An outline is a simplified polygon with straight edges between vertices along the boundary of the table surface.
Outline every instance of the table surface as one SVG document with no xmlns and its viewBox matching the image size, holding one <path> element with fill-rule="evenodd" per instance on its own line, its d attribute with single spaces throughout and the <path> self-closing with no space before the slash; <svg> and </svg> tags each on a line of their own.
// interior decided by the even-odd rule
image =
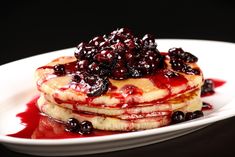
<svg viewBox="0 0 235 157">
<path fill-rule="evenodd" d="M 83 40 L 87 41 L 94 36 L 107 33 L 118 27 L 129 27 L 139 35 L 150 33 L 156 35 L 157 38 L 173 38 L 202 39 L 235 42 L 234 20 L 235 10 L 235 3 L 224 1 L 223 2 L 213 1 L 202 2 L 198 1 L 192 1 L 172 2 L 168 0 L 162 1 L 158 1 L 154 4 L 145 0 L 144 3 L 136 2 L 119 1 L 112 4 L 108 2 L 89 2 L 85 3 L 77 2 L 27 2 L 19 2 L 4 4 L 2 9 L 1 20 L 5 27 L 2 32 L 2 37 L 4 38 L 0 60 L 0 65 L 9 62 L 37 54 L 44 53 L 65 48 L 73 47 Z M 111 157 L 120 156 L 153 156 L 182 156 L 186 155 L 191 157 L 206 156 L 233 156 L 235 153 L 234 145 L 235 135 L 235 117 L 234 117 L 213 124 L 205 128 L 190 134 L 174 139 L 159 143 L 133 149 L 93 155 L 87 155 L 96 157 L 101 156 L 107 156 Z M 26 155 L 15 153 L 0 145 L 0 152 L 5 156 L 28 157 Z"/>
</svg>

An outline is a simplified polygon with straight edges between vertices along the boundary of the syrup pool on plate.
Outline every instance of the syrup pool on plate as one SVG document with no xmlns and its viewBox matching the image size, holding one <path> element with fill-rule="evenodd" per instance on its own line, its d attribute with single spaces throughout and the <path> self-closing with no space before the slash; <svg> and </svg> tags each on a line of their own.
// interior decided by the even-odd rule
<svg viewBox="0 0 235 157">
<path fill-rule="evenodd" d="M 106 131 L 94 130 L 91 134 L 87 135 L 82 135 L 77 133 L 73 133 L 66 131 L 65 130 L 65 126 L 63 123 L 53 120 L 54 119 L 48 117 L 41 114 L 36 105 L 37 101 L 39 97 L 38 96 L 34 98 L 27 104 L 27 109 L 23 112 L 15 115 L 21 119 L 21 124 L 26 126 L 25 127 L 24 129 L 14 134 L 9 134 L 8 136 L 21 138 L 36 139 L 55 139 L 76 138 L 89 137 L 96 136 L 100 136 L 121 133 L 121 132 Z"/>
</svg>

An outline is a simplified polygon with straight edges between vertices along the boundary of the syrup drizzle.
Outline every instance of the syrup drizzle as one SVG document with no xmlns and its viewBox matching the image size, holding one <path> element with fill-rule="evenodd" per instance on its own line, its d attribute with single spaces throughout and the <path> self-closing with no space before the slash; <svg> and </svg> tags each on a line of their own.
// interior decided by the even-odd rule
<svg viewBox="0 0 235 157">
<path fill-rule="evenodd" d="M 14 134 L 8 134 L 8 136 L 21 138 L 36 139 L 56 139 L 75 138 L 80 138 L 98 136 L 110 135 L 115 134 L 121 133 L 123 132 L 105 131 L 95 130 L 89 135 L 82 135 L 65 131 L 65 127 L 63 123 L 58 122 L 46 116 L 42 115 L 36 106 L 37 101 L 39 97 L 38 95 L 37 97 L 33 98 L 30 102 L 25 105 L 27 105 L 27 109 L 23 112 L 15 115 L 21 119 L 21 124 L 25 126 L 26 127 L 22 130 Z M 214 85 L 215 87 L 219 87 L 226 83 L 225 81 L 217 79 L 211 79 L 214 81 Z M 202 109 L 203 111 L 213 109 L 213 107 L 210 103 L 203 102 L 203 106 Z M 131 90 L 126 92 L 128 93 L 135 94 L 141 94 L 136 88 L 126 88 Z M 157 80 L 157 78 L 152 78 L 153 82 Z M 178 83 L 182 82 L 177 80 L 176 82 Z M 180 79 L 184 80 L 183 78 L 178 78 L 176 79 Z M 166 81 L 168 80 L 162 80 L 162 82 Z M 119 94 L 117 97 L 120 96 Z M 111 87 L 114 88 L 116 87 Z"/>
<path fill-rule="evenodd" d="M 18 116 L 21 120 L 21 124 L 25 126 L 26 127 L 22 130 L 14 134 L 8 134 L 8 136 L 20 138 L 35 139 L 57 139 L 76 138 L 91 137 L 96 136 L 100 136 L 116 134 L 121 133 L 122 132 L 111 131 L 107 131 L 95 130 L 89 135 L 82 135 L 77 133 L 73 133 L 65 131 L 65 125 L 48 117 L 41 114 L 36 105 L 36 104 L 39 97 L 38 95 L 37 97 L 33 98 L 30 102 L 25 105 L 27 105 L 27 109 L 23 112 L 16 115 L 17 118 Z"/>
<path fill-rule="evenodd" d="M 202 109 L 202 111 L 210 110 L 213 109 L 213 106 L 210 104 L 206 102 L 203 102 Z"/>
<path fill-rule="evenodd" d="M 225 84 L 227 82 L 225 81 L 220 79 L 210 78 L 208 78 L 212 80 L 214 84 L 214 88 L 217 88 Z"/>
</svg>

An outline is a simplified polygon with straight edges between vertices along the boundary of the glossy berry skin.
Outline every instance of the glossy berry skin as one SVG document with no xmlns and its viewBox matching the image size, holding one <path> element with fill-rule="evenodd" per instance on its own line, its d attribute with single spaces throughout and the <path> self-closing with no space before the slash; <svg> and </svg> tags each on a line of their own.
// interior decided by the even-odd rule
<svg viewBox="0 0 235 157">
<path fill-rule="evenodd" d="M 163 74 L 168 78 L 173 78 L 179 76 L 178 74 L 172 71 L 168 70 Z"/>
<path fill-rule="evenodd" d="M 209 79 L 205 79 L 204 83 L 201 90 L 201 95 L 203 96 L 210 95 L 214 93 L 215 93 L 214 88 L 214 84 L 213 80 Z"/>
<path fill-rule="evenodd" d="M 187 73 L 185 74 L 194 75 L 199 75 L 200 74 L 200 70 L 195 68 L 190 68 L 192 67 L 189 66 L 185 67 L 185 69 L 183 69 L 183 72 Z"/>
<path fill-rule="evenodd" d="M 65 126 L 65 130 L 71 132 L 77 133 L 80 132 L 81 126 L 78 120 L 74 118 L 69 118 L 66 123 Z"/>
<path fill-rule="evenodd" d="M 53 67 L 54 71 L 54 73 L 58 76 L 62 76 L 66 74 L 65 67 L 66 66 L 62 64 L 58 64 Z"/>
<path fill-rule="evenodd" d="M 173 113 L 171 117 L 171 120 L 173 124 L 179 123 L 185 121 L 185 116 L 183 112 L 181 111 L 177 111 Z"/>
<path fill-rule="evenodd" d="M 99 74 L 100 70 L 100 66 L 96 63 L 95 62 L 91 63 L 88 67 L 88 71 L 93 74 Z"/>
<path fill-rule="evenodd" d="M 155 50 L 157 46 L 157 43 L 156 45 L 154 36 L 150 35 L 151 34 L 147 34 L 141 39 L 143 40 L 143 44 L 145 49 Z"/>
<path fill-rule="evenodd" d="M 195 118 L 199 118 L 204 116 L 203 112 L 199 110 L 193 112 L 193 117 Z"/>
<path fill-rule="evenodd" d="M 85 58 L 86 50 L 87 52 L 86 47 L 88 45 L 83 42 L 81 43 L 77 46 L 77 48 L 74 53 L 74 55 L 77 59 L 81 60 Z"/>
<path fill-rule="evenodd" d="M 182 55 L 183 60 L 187 63 L 194 63 L 198 61 L 198 58 L 190 53 L 188 52 L 184 52 Z"/>
<path fill-rule="evenodd" d="M 169 55 L 172 56 L 178 55 L 185 52 L 184 51 L 182 48 L 178 48 L 174 47 L 172 49 L 171 47 L 168 51 Z"/>
<path fill-rule="evenodd" d="M 94 37 L 89 43 L 89 45 L 97 47 L 99 47 L 100 43 L 105 42 L 105 39 L 101 36 L 96 36 L 98 37 Z"/>
<path fill-rule="evenodd" d="M 99 96 L 106 92 L 107 92 L 109 84 L 109 81 L 107 77 L 100 77 L 96 75 L 91 75 L 93 76 L 89 76 L 85 78 L 85 81 L 91 86 L 87 94 L 87 95 L 91 97 L 92 96 Z"/>
<path fill-rule="evenodd" d="M 186 121 L 191 120 L 195 118 L 193 112 L 187 112 L 185 115 L 185 119 Z"/>
<path fill-rule="evenodd" d="M 111 73 L 111 77 L 114 79 L 120 79 L 118 80 L 124 79 L 128 77 L 128 69 L 127 68 L 123 66 L 124 67 L 118 67 L 113 69 Z"/>
<path fill-rule="evenodd" d="M 169 50 L 169 56 L 161 54 L 157 49 L 157 45 L 155 37 L 153 35 L 147 34 L 141 38 L 135 36 L 129 29 L 125 28 L 120 28 L 106 35 L 98 36 L 92 39 L 87 43 L 82 42 L 77 46 L 77 50 L 73 53 L 77 59 L 76 69 L 78 76 L 74 75 L 72 81 L 77 82 L 83 81 L 81 82 L 86 84 L 87 90 L 87 96 L 99 96 L 107 92 L 110 83 L 109 78 L 117 80 L 121 80 L 131 78 L 137 78 L 144 77 L 148 75 L 153 75 L 159 71 L 163 71 L 167 64 L 166 59 L 170 59 L 170 63 L 173 70 L 177 71 L 176 73 L 172 72 L 168 72 L 164 74 L 167 78 L 171 78 L 179 76 L 177 72 L 182 72 L 187 74 L 194 75 L 200 74 L 200 69 L 193 69 L 188 63 L 196 62 L 197 58 L 190 53 L 185 51 L 181 48 L 174 48 Z M 59 75 L 63 75 L 63 72 L 54 72 Z"/>
<path fill-rule="evenodd" d="M 79 75 L 75 75 L 72 77 L 72 81 L 75 82 L 79 83 L 81 81 L 81 77 Z"/>
<path fill-rule="evenodd" d="M 124 42 L 126 46 L 130 49 L 134 49 L 135 48 L 135 44 L 133 40 L 131 39 L 126 39 Z"/>
<path fill-rule="evenodd" d="M 94 59 L 100 63 L 100 64 L 105 66 L 110 67 L 114 64 L 116 56 L 112 49 L 109 48 L 109 49 L 102 50 L 100 53 L 95 55 L 94 58 Z"/>
<path fill-rule="evenodd" d="M 185 72 L 185 71 L 188 67 L 188 65 L 187 65 L 183 62 L 179 60 L 172 60 L 170 61 L 172 69 L 177 71 L 184 72 Z"/>
<path fill-rule="evenodd" d="M 91 122 L 87 121 L 85 121 L 81 122 L 80 126 L 81 124 L 80 132 L 81 134 L 86 135 L 91 134 L 93 130 L 93 126 Z"/>
<path fill-rule="evenodd" d="M 168 52 L 170 57 L 178 60 L 181 60 L 186 63 L 194 63 L 198 61 L 198 58 L 192 54 L 188 52 L 186 52 L 181 48 L 172 48 L 168 50 Z"/>
<path fill-rule="evenodd" d="M 76 67 L 77 70 L 80 71 L 86 71 L 88 67 L 89 63 L 88 60 L 80 60 L 82 61 L 78 61 Z"/>
</svg>

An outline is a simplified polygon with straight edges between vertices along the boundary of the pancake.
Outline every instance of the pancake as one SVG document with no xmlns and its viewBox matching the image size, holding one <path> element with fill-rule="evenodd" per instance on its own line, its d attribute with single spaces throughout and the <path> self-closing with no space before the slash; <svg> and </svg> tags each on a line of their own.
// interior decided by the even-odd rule
<svg viewBox="0 0 235 157">
<path fill-rule="evenodd" d="M 53 66 L 59 64 L 74 64 L 75 60 L 75 57 L 70 56 L 68 57 L 62 57 L 58 58 L 44 66 L 37 69 L 35 74 L 38 90 L 48 96 L 50 100 L 54 103 L 64 103 L 68 102 L 84 104 L 99 104 L 104 106 L 114 107 L 119 104 L 137 103 L 136 104 L 154 101 L 161 100 L 166 100 L 173 97 L 184 93 L 189 92 L 200 87 L 203 82 L 203 77 L 201 72 L 200 75 L 190 75 L 183 73 L 175 71 L 172 69 L 169 63 L 169 60 L 166 60 L 166 67 L 163 72 L 154 75 L 149 77 L 139 78 L 131 78 L 123 80 L 117 80 L 109 79 L 112 85 L 116 89 L 110 89 L 104 94 L 98 97 L 91 98 L 87 96 L 86 92 L 75 84 L 72 83 L 72 74 L 68 74 L 64 76 L 57 77 L 54 73 Z M 174 80 L 174 79 L 169 80 L 163 76 L 165 71 L 166 72 L 170 70 L 180 75 L 181 76 Z M 140 93 L 126 94 L 127 93 L 125 88 L 131 86 L 137 88 Z M 194 68 L 199 68 L 194 62 L 189 64 Z"/>
<path fill-rule="evenodd" d="M 54 119 L 72 126 L 67 120 L 74 117 L 77 124 L 85 120 L 96 129 L 102 130 L 121 131 L 130 131 L 151 129 L 171 124 L 171 118 L 174 123 L 173 117 L 180 122 L 174 114 L 178 110 L 181 114 L 201 110 L 202 106 L 200 95 L 203 82 L 203 74 L 200 68 L 196 63 L 198 58 L 189 52 L 185 52 L 182 48 L 175 48 L 169 49 L 168 53 L 160 53 L 157 48 L 156 39 L 151 35 L 147 34 L 141 39 L 134 36 L 128 29 L 119 29 L 107 35 L 96 37 L 87 43 L 80 43 L 74 53 L 74 56 L 63 56 L 55 59 L 43 66 L 36 69 L 35 76 L 37 87 L 40 93 L 40 97 L 37 105 L 41 112 Z M 183 117 L 186 115 L 179 115 Z"/>
<path fill-rule="evenodd" d="M 86 120 L 92 122 L 94 128 L 101 130 L 124 131 L 129 131 L 150 129 L 167 125 L 171 122 L 171 114 L 175 111 L 192 112 L 192 111 L 201 110 L 202 104 L 199 93 L 199 90 L 196 90 L 192 92 L 168 101 L 163 104 L 149 104 L 149 106 L 142 106 L 123 109 L 118 109 L 108 108 L 104 109 L 96 108 L 86 108 L 86 107 L 75 110 L 73 108 L 69 109 L 69 104 L 64 104 L 60 105 L 51 103 L 45 99 L 44 95 L 41 95 L 39 99 L 37 104 L 40 111 L 48 116 L 65 123 L 70 118 L 75 118 L 81 121 Z"/>
</svg>

